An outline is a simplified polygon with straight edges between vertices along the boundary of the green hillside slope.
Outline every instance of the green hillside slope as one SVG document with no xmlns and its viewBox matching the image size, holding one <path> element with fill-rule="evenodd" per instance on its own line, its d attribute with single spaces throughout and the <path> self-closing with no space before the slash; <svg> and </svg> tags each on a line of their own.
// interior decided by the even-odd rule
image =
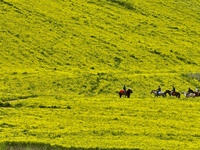
<svg viewBox="0 0 200 150">
<path fill-rule="evenodd" d="M 7 83 L 14 84 L 9 86 L 11 88 L 18 83 L 23 84 L 25 93 L 31 89 L 41 88 L 48 83 L 51 88 L 55 91 L 54 84 L 62 86 L 61 90 L 66 89 L 78 93 L 84 93 L 87 91 L 94 93 L 101 93 L 105 90 L 112 93 L 116 88 L 120 88 L 124 84 L 136 88 L 135 82 L 140 82 L 136 85 L 142 87 L 143 90 L 149 90 L 153 80 L 154 83 L 158 80 L 155 86 L 159 84 L 170 86 L 174 84 L 177 86 L 188 81 L 183 81 L 182 73 L 198 73 L 200 62 L 200 12 L 200 2 L 194 0 L 190 1 L 176 0 L 165 1 L 161 0 L 156 1 L 122 0 L 69 0 L 61 1 L 47 0 L 43 1 L 37 0 L 32 0 L 28 1 L 22 0 L 1 0 L 1 39 L 0 68 L 3 74 L 2 81 L 5 90 Z M 9 81 L 4 81 L 10 74 Z M 188 83 L 193 87 L 197 85 Z M 167 73 L 158 75 L 158 73 Z M 166 84 L 161 81 L 165 80 Z M 44 84 L 40 82 L 48 82 Z M 18 87 L 22 91 L 21 86 Z"/>
<path fill-rule="evenodd" d="M 174 96 L 156 97 L 149 92 L 161 85 L 162 91 L 170 90 L 175 86 L 177 92 L 187 91 L 190 86 L 194 91 L 196 86 L 200 88 L 200 0 L 194 0 L 0 0 L 0 149 L 26 149 L 30 150 L 41 149 L 47 150 L 52 149 L 60 150 L 68 149 L 73 150 L 77 149 L 92 150 L 101 149 L 105 150 L 126 149 L 182 149 L 200 149 L 200 126 L 199 122 L 200 114 L 200 97 L 192 98 L 186 98 L 181 94 L 180 100 Z M 125 85 L 133 90 L 130 98 L 119 98 L 118 93 Z"/>
</svg>

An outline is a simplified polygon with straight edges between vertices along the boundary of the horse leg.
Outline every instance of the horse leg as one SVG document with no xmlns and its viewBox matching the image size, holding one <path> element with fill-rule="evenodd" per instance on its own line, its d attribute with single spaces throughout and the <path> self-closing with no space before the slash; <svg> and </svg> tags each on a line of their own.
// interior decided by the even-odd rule
<svg viewBox="0 0 200 150">
<path fill-rule="evenodd" d="M 119 95 L 120 99 L 122 95 L 120 92 Z"/>
</svg>

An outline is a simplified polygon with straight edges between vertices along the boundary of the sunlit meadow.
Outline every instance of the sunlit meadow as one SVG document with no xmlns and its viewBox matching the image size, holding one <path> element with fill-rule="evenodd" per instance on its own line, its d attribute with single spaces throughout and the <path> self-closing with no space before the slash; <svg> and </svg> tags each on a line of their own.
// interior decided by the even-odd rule
<svg viewBox="0 0 200 150">
<path fill-rule="evenodd" d="M 171 90 L 174 85 L 177 92 L 187 92 L 189 87 L 193 89 L 200 86 L 200 74 L 199 70 L 200 62 L 200 2 L 196 0 L 142 0 L 30 0 L 0 0 L 0 108 L 0 149 L 45 149 L 54 149 L 58 150 L 69 149 L 111 149 L 200 149 L 200 108 L 200 97 L 186 99 L 182 93 L 180 99 L 171 96 L 163 97 L 156 97 L 149 92 L 157 89 L 160 84 L 162 91 Z M 123 84 L 134 91 L 129 99 L 124 97 L 120 99 L 118 93 L 123 88 Z"/>
</svg>

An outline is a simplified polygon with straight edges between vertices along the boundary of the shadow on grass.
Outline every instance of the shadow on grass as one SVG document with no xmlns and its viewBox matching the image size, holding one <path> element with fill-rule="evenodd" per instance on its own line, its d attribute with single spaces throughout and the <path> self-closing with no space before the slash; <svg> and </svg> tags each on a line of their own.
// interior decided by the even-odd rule
<svg viewBox="0 0 200 150">
<path fill-rule="evenodd" d="M 3 143 L 0 143 L 0 150 L 139 150 L 139 148 L 128 148 L 130 149 L 124 148 L 107 148 L 109 149 L 103 148 L 90 148 L 74 147 L 65 147 L 57 145 L 51 146 L 50 144 L 38 143 L 34 143 L 18 142 L 7 142 Z"/>
</svg>

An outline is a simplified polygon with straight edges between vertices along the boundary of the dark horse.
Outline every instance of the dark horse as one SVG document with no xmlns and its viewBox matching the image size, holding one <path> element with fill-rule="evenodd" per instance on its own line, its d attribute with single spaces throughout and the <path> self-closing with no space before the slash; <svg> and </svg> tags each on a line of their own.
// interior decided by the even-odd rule
<svg viewBox="0 0 200 150">
<path fill-rule="evenodd" d="M 177 99 L 177 97 L 180 98 L 180 93 L 178 92 L 173 92 L 172 95 L 170 90 L 167 90 L 164 92 L 169 94 L 169 96 L 176 96 Z"/>
<path fill-rule="evenodd" d="M 122 89 L 119 93 L 119 94 L 120 99 L 122 95 L 125 95 L 125 98 L 127 95 L 127 98 L 130 98 L 130 94 L 134 92 L 130 89 L 128 89 L 125 93 Z"/>
<path fill-rule="evenodd" d="M 200 93 L 199 92 L 195 92 L 196 97 L 200 96 Z"/>
<path fill-rule="evenodd" d="M 187 92 L 187 94 L 194 93 L 195 94 L 195 98 L 196 97 L 200 96 L 200 93 L 198 92 L 194 92 L 192 89 L 191 92 Z"/>
</svg>

